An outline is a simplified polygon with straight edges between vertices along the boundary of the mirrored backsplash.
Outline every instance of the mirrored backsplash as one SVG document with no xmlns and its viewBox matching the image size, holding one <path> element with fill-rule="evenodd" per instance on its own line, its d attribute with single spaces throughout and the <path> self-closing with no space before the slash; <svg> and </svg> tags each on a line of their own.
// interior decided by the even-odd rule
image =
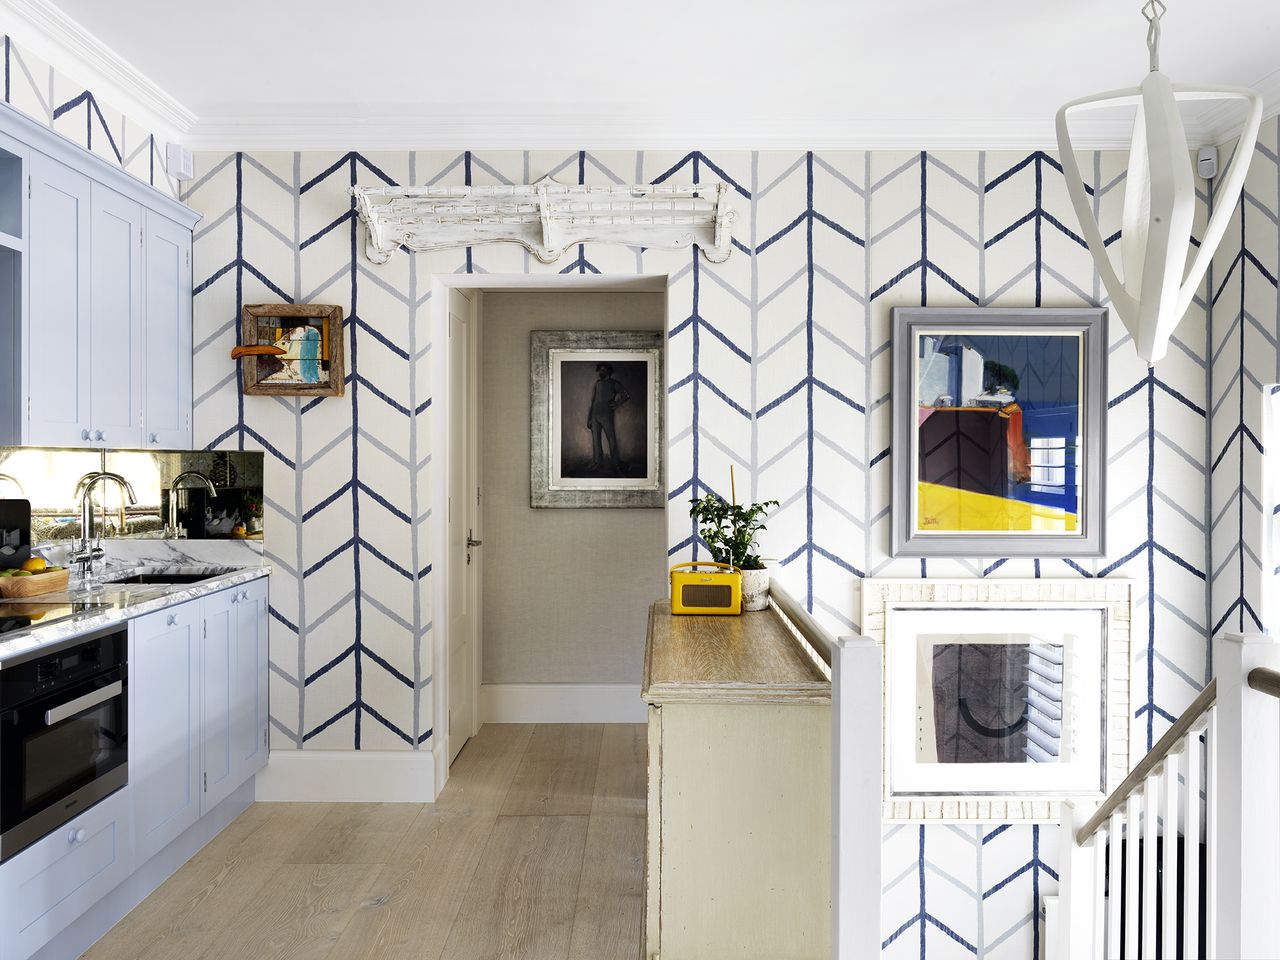
<svg viewBox="0 0 1280 960">
<path fill-rule="evenodd" d="M 176 520 L 177 536 L 189 539 L 260 540 L 263 535 L 263 454 L 259 452 L 96 450 L 0 446 L 0 498 L 26 498 L 31 504 L 31 540 L 32 544 L 68 542 L 81 536 L 80 481 L 88 475 L 101 471 L 119 475 L 131 486 L 136 503 L 130 504 L 118 483 L 100 482 L 92 490 L 97 536 L 109 538 L 152 539 L 173 538 L 172 522 Z"/>
</svg>

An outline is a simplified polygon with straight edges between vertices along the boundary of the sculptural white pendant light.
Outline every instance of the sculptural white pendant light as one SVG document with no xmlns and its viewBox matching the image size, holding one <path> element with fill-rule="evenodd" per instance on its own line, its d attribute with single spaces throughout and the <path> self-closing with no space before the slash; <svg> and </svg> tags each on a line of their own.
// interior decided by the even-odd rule
<svg viewBox="0 0 1280 960">
<path fill-rule="evenodd" d="M 1191 87 L 1172 83 L 1159 69 L 1160 20 L 1167 7 L 1161 0 L 1149 0 L 1141 10 L 1148 22 L 1149 74 L 1138 87 L 1098 94 L 1068 103 L 1058 111 L 1056 122 L 1058 144 L 1069 193 L 1085 239 L 1115 311 L 1131 335 L 1141 357 L 1151 364 L 1165 356 L 1172 331 L 1186 312 L 1209 265 L 1241 193 L 1260 127 L 1263 103 L 1257 92 L 1242 88 L 1218 86 Z M 1097 224 L 1072 146 L 1067 120 L 1087 110 L 1136 106 L 1137 110 L 1126 178 L 1118 274 Z M 1195 189 L 1189 145 L 1179 109 L 1179 102 L 1238 100 L 1246 103 L 1248 112 L 1231 165 L 1215 192 L 1215 208 L 1193 257 L 1191 245 L 1195 205 Z"/>
</svg>

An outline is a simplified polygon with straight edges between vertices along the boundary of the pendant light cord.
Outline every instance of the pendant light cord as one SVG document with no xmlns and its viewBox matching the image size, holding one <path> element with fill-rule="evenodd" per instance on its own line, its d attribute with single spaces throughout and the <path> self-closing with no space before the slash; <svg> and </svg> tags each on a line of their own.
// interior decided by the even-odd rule
<svg viewBox="0 0 1280 960">
<path fill-rule="evenodd" d="M 1167 7 L 1163 0 L 1150 0 L 1142 7 L 1142 14 L 1148 23 L 1147 44 L 1150 56 L 1150 72 L 1158 72 L 1160 68 L 1159 51 L 1161 28 L 1161 19 L 1167 11 Z"/>
</svg>

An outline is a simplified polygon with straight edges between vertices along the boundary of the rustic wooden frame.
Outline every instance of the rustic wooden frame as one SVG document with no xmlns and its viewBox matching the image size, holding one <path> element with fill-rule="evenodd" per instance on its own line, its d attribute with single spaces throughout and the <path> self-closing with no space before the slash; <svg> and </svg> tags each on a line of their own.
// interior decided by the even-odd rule
<svg viewBox="0 0 1280 960">
<path fill-rule="evenodd" d="M 343 311 L 341 306 L 321 304 L 249 304 L 242 309 L 241 343 L 256 344 L 258 319 L 266 317 L 294 318 L 303 317 L 324 319 L 325 334 L 329 344 L 329 377 L 327 383 L 311 384 L 288 384 L 260 382 L 257 357 L 245 356 L 241 358 L 242 392 L 247 396 L 341 397 L 345 391 L 345 367 L 343 333 Z"/>
</svg>

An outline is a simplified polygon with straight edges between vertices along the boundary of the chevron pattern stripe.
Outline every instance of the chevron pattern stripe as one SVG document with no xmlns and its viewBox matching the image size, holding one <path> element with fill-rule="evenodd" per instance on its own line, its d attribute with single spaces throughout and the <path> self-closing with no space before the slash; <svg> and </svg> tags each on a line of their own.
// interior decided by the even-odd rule
<svg viewBox="0 0 1280 960">
<path fill-rule="evenodd" d="M 81 146 L 172 197 L 178 197 L 178 185 L 166 172 L 165 143 L 157 140 L 154 134 L 102 101 L 91 91 L 24 50 L 7 35 L 3 35 L 4 79 L 4 102 L 62 134 Z"/>
<path fill-rule="evenodd" d="M 1169 361 L 1152 374 L 1132 356 L 1119 323 L 1112 330 L 1108 425 L 1109 557 L 1096 561 L 892 561 L 887 555 L 890 490 L 890 307 L 909 304 L 1084 305 L 1104 302 L 1091 262 L 1075 230 L 1059 167 L 1050 154 L 731 153 L 459 153 L 202 155 L 186 200 L 205 214 L 196 241 L 196 425 L 200 444 L 266 450 L 268 512 L 271 559 L 282 573 L 272 597 L 272 719 L 276 748 L 421 748 L 431 738 L 430 481 L 429 278 L 442 273 L 657 273 L 669 275 L 669 551 L 674 559 L 703 550 L 683 508 L 689 497 L 725 489 L 730 464 L 747 480 L 751 497 L 781 500 L 763 545 L 794 592 L 836 631 L 856 631 L 857 586 L 861 576 L 1126 576 L 1138 580 L 1137 683 L 1136 747 L 1151 742 L 1196 693 L 1205 677 L 1208 532 L 1197 508 L 1206 499 L 1206 323 L 1203 303 L 1184 323 Z M 730 261 L 713 267 L 694 254 L 584 245 L 566 262 L 544 267 L 518 248 L 492 247 L 395 259 L 374 269 L 357 256 L 357 230 L 344 189 L 351 183 L 525 183 L 546 176 L 578 182 L 726 181 L 734 186 L 742 226 Z M 885 954 L 1023 957 L 1037 945 L 1036 897 L 1057 882 L 1049 857 L 1056 831 L 1027 826 L 895 828 L 886 834 Z M 229 354 L 242 303 L 274 299 L 340 302 L 348 315 L 349 397 L 310 403 L 240 396 Z M 1104 153 L 1087 158 L 1096 206 L 1104 223 L 1118 224 L 1124 158 Z"/>
<path fill-rule="evenodd" d="M 1273 119 L 1263 125 L 1251 162 L 1245 188 L 1210 273 L 1213 374 L 1211 446 L 1212 494 L 1209 513 L 1212 536 L 1213 588 L 1210 624 L 1213 633 L 1274 629 L 1275 551 L 1271 545 L 1276 534 L 1277 498 L 1266 480 L 1264 438 L 1264 407 L 1274 403 L 1272 386 L 1280 380 L 1280 309 L 1277 296 L 1277 268 L 1280 264 L 1280 121 Z"/>
</svg>

